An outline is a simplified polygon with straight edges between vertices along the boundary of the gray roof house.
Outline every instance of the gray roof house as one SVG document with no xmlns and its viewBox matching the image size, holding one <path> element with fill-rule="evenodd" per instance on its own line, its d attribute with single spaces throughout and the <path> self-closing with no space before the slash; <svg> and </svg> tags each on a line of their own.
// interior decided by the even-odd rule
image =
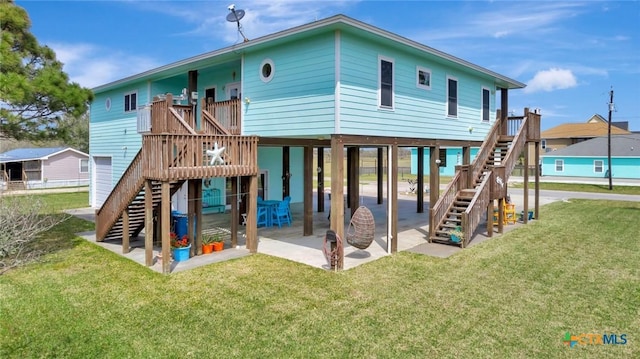
<svg viewBox="0 0 640 359">
<path fill-rule="evenodd" d="M 542 156 L 542 174 L 552 176 L 585 177 L 607 177 L 609 168 L 608 161 L 608 136 L 602 136 L 547 153 Z M 633 134 L 612 135 L 611 142 L 611 168 L 612 177 L 640 179 L 640 133 L 631 133 Z"/>
<path fill-rule="evenodd" d="M 6 190 L 17 189 L 28 189 L 75 186 L 84 186 L 89 184 L 89 158 L 87 154 L 69 147 L 53 147 L 49 148 L 24 148 L 14 149 L 0 154 L 0 189 Z"/>
</svg>

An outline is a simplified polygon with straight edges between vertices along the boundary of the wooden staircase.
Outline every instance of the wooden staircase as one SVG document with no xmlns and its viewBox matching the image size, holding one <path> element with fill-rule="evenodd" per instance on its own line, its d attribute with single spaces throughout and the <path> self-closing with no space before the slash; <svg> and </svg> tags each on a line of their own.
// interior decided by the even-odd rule
<svg viewBox="0 0 640 359">
<path fill-rule="evenodd" d="M 539 135 L 540 116 L 525 109 L 525 116 L 502 118 L 498 113 L 498 118 L 485 139 L 473 162 L 469 165 L 457 166 L 455 175 L 432 209 L 430 215 L 430 231 L 429 240 L 433 242 L 459 245 L 464 248 L 467 244 L 480 223 L 482 217 L 486 215 L 489 204 L 494 200 L 506 197 L 507 182 L 519 156 L 524 151 L 528 140 L 535 140 Z M 450 240 L 450 232 L 457 229 L 464 233 L 462 240 L 456 244 Z"/>
<path fill-rule="evenodd" d="M 166 181 L 170 184 L 170 197 L 189 179 L 199 179 L 211 177 L 256 175 L 258 171 L 257 162 L 257 137 L 234 135 L 224 131 L 223 125 L 210 115 L 203 115 L 202 132 L 198 133 L 193 129 L 195 118 L 192 111 L 184 105 L 172 105 L 172 99 L 169 94 L 166 99 L 154 101 L 151 109 L 152 133 L 143 135 L 142 147 L 123 174 L 99 210 L 96 211 L 96 241 L 124 238 L 125 216 L 127 216 L 129 238 L 137 236 L 145 226 L 145 182 L 150 181 L 152 192 L 152 205 L 154 213 L 158 213 L 161 202 L 161 184 Z M 210 166 L 206 153 L 215 143 L 226 148 L 226 165 Z M 239 108 L 234 102 L 234 108 Z"/>
</svg>

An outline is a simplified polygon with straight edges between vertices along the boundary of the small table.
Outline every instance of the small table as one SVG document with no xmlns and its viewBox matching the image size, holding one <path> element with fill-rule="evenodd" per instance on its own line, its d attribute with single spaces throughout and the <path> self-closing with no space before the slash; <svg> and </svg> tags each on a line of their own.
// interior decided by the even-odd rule
<svg viewBox="0 0 640 359">
<path fill-rule="evenodd" d="M 283 201 L 273 200 L 262 200 L 264 201 L 259 201 L 257 204 L 258 207 L 264 207 L 266 208 L 267 216 L 267 227 L 272 227 L 273 225 L 273 220 L 272 218 L 274 209 L 278 207 L 278 205 Z"/>
</svg>

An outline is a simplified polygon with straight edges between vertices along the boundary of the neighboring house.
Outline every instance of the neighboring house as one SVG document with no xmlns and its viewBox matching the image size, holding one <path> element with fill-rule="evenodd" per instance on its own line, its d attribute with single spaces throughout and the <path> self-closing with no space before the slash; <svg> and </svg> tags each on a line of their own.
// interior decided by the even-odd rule
<svg viewBox="0 0 640 359">
<path fill-rule="evenodd" d="M 23 148 L 11 150 L 0 154 L 0 170 L 3 174 L 2 178 L 3 188 L 8 189 L 31 189 L 89 185 L 89 155 L 69 147 L 56 147 L 54 148 Z"/>
<path fill-rule="evenodd" d="M 542 155 L 542 173 L 549 176 L 608 177 L 608 137 L 604 136 L 585 141 Z M 613 135 L 611 141 L 611 158 L 612 178 L 629 178 L 640 179 L 640 134 L 625 134 L 623 135 Z"/>
<path fill-rule="evenodd" d="M 597 114 L 595 114 L 584 123 L 565 123 L 546 130 L 541 132 L 541 155 L 554 151 L 591 139 L 602 136 L 608 135 L 608 120 Z M 629 134 L 628 127 L 628 122 L 612 122 L 611 131 L 612 135 L 625 134 Z M 532 160 L 535 154 L 533 146 L 528 146 L 529 162 L 529 166 L 533 169 L 535 164 Z M 541 175 L 547 174 L 543 171 Z"/>
<path fill-rule="evenodd" d="M 312 233 L 311 213 L 313 176 L 318 176 L 317 211 L 324 211 L 323 161 L 313 168 L 313 151 L 322 159 L 326 148 L 331 148 L 332 178 L 332 225 L 339 235 L 343 234 L 342 182 L 346 177 L 350 203 L 358 203 L 357 163 L 360 148 L 376 148 L 380 159 L 386 149 L 389 172 L 397 167 L 397 148 L 401 146 L 440 151 L 440 147 L 462 148 L 464 164 L 469 164 L 470 147 L 480 148 L 490 135 L 487 146 L 494 146 L 501 135 L 507 135 L 508 90 L 525 87 L 523 83 L 408 39 L 342 15 L 332 17 L 189 58 L 94 88 L 95 99 L 91 105 L 90 128 L 91 183 L 90 205 L 97 208 L 97 239 L 127 237 L 140 232 L 145 222 L 128 223 L 143 212 L 144 195 L 162 190 L 174 195 L 171 208 L 194 213 L 189 206 L 211 189 L 217 190 L 236 218 L 247 215 L 247 248 L 256 251 L 254 198 L 259 194 L 265 199 L 291 198 L 292 203 L 303 203 L 305 207 L 305 235 Z M 527 123 L 532 128 L 522 143 L 536 140 L 539 130 L 539 115 Z M 153 203 L 162 219 L 170 209 L 164 199 L 161 204 Z M 211 154 L 219 150 L 225 148 L 222 162 L 213 161 Z M 345 148 L 347 153 L 347 171 L 341 165 Z M 395 194 L 388 191 L 392 207 Z M 505 116 L 497 121 L 496 116 L 499 110 Z M 496 104 L 496 93 L 500 93 L 501 103 Z M 398 240 L 393 232 L 390 241 Z"/>
</svg>

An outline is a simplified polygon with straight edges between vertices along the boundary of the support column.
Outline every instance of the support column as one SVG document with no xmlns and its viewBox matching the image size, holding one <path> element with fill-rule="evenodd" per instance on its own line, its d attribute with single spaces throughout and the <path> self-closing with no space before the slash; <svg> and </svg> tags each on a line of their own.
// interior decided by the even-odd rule
<svg viewBox="0 0 640 359">
<path fill-rule="evenodd" d="M 528 141 L 525 146 L 524 155 L 524 162 L 523 177 L 524 175 L 523 182 L 523 221 L 524 225 L 528 223 L 528 205 L 529 183 L 529 170 L 528 172 L 529 164 L 529 160 Z"/>
<path fill-rule="evenodd" d="M 125 254 L 130 252 L 130 236 L 129 223 L 130 225 L 129 218 L 129 212 L 128 208 L 123 211 L 122 216 L 122 253 Z"/>
<path fill-rule="evenodd" d="M 430 217 L 429 226 L 429 242 L 431 242 L 431 237 L 435 237 L 436 225 L 435 220 L 433 212 L 433 208 L 439 197 L 439 164 L 436 162 L 439 161 L 439 146 L 438 145 L 429 147 L 430 155 L 430 159 L 429 163 L 430 169 L 430 208 L 429 219 Z"/>
<path fill-rule="evenodd" d="M 283 171 L 282 176 L 282 200 L 285 197 L 290 196 L 290 179 L 291 175 L 290 168 L 290 147 L 285 145 L 282 149 L 283 151 L 283 155 L 282 159 L 283 159 L 282 167 Z"/>
<path fill-rule="evenodd" d="M 192 125 L 194 130 L 201 129 L 201 125 L 196 123 L 198 117 L 194 114 L 197 114 L 197 99 L 192 96 L 193 93 L 199 91 L 197 90 L 198 86 L 197 84 L 198 74 L 198 70 L 192 70 L 188 72 L 188 97 L 189 101 L 193 106 L 193 112 L 194 116 L 193 117 L 194 123 L 189 125 Z"/>
<path fill-rule="evenodd" d="M 535 144 L 534 154 L 535 168 L 535 219 L 538 220 L 540 219 L 539 203 L 540 185 L 540 145 L 541 147 L 540 141 L 536 141 Z"/>
<path fill-rule="evenodd" d="M 154 227 L 153 204 L 153 197 L 152 180 L 145 180 L 145 188 L 144 186 L 145 193 L 145 265 L 149 266 L 153 265 L 153 249 Z"/>
<path fill-rule="evenodd" d="M 463 146 L 462 149 L 462 165 L 469 165 L 471 162 L 470 157 L 471 159 L 470 150 L 470 146 Z"/>
<path fill-rule="evenodd" d="M 354 147 L 349 147 L 348 150 L 348 160 L 349 174 L 350 178 L 348 188 L 348 197 L 349 195 L 348 203 L 350 204 L 351 216 L 352 217 L 359 206 L 360 202 L 359 193 L 359 166 L 360 168 L 359 152 L 360 148 L 356 146 Z"/>
<path fill-rule="evenodd" d="M 246 240 L 246 244 L 248 250 L 249 248 L 250 253 L 257 253 L 257 206 L 258 184 L 257 175 L 253 175 L 249 177 L 249 192 L 246 197 L 248 202 L 247 209 Z"/>
<path fill-rule="evenodd" d="M 237 244 L 238 236 L 238 229 L 240 221 L 239 209 L 238 200 L 238 189 L 239 185 L 240 177 L 234 177 L 231 181 L 231 206 L 230 211 L 231 219 L 231 248 L 236 248 Z M 223 203 L 226 203 L 226 200 L 223 200 Z"/>
<path fill-rule="evenodd" d="M 417 147 L 417 156 L 416 154 L 417 162 L 417 213 L 424 213 L 424 147 L 420 146 L 421 147 Z"/>
<path fill-rule="evenodd" d="M 388 253 L 397 253 L 397 240 L 398 204 L 398 145 L 395 144 L 390 147 L 388 153 L 388 159 L 387 163 L 388 167 L 388 218 L 387 222 L 388 234 L 388 247 L 387 249 Z"/>
<path fill-rule="evenodd" d="M 313 146 L 306 146 L 304 149 L 304 169 L 303 167 L 304 175 L 304 185 L 303 194 L 304 198 L 303 203 L 304 208 L 303 211 L 303 236 L 309 236 L 313 234 L 313 184 L 312 184 L 314 168 L 313 167 Z"/>
<path fill-rule="evenodd" d="M 346 240 L 344 234 L 344 190 L 343 186 L 344 170 L 344 157 L 343 153 L 344 149 L 344 145 L 342 139 L 332 134 L 331 141 L 331 207 L 330 228 L 341 238 L 343 243 Z M 344 258 L 340 257 L 336 265 L 337 269 L 340 270 L 344 268 Z"/>
<path fill-rule="evenodd" d="M 201 237 L 197 235 L 194 227 L 194 223 L 197 222 L 195 206 L 195 198 L 203 196 L 201 192 L 198 194 L 196 191 L 195 184 L 196 180 L 191 179 L 187 181 L 187 222 L 188 226 L 187 231 L 187 235 L 190 240 L 191 245 L 190 252 L 190 257 L 202 254 L 202 242 Z M 202 181 L 198 179 L 198 181 Z"/>
<path fill-rule="evenodd" d="M 324 212 L 324 178 L 325 174 L 324 159 L 324 148 L 320 146 L 317 150 L 317 165 L 319 169 L 317 176 L 317 210 L 320 214 Z"/>
<path fill-rule="evenodd" d="M 377 150 L 377 172 L 376 170 L 377 178 L 377 204 L 382 204 L 383 202 L 383 165 L 384 164 L 383 157 L 383 147 L 378 147 Z"/>
<path fill-rule="evenodd" d="M 501 119 L 500 117 L 501 123 L 501 130 L 499 134 L 500 135 L 507 135 L 507 125 L 508 111 L 509 113 L 508 106 L 508 89 L 504 88 L 501 88 Z"/>
<path fill-rule="evenodd" d="M 170 197 L 170 185 L 169 181 L 162 181 L 161 185 L 160 220 L 160 233 L 162 248 L 162 256 L 163 260 L 162 263 L 163 273 L 167 274 L 170 273 L 170 240 L 169 236 L 170 228 L 170 212 L 171 208 Z"/>
</svg>

